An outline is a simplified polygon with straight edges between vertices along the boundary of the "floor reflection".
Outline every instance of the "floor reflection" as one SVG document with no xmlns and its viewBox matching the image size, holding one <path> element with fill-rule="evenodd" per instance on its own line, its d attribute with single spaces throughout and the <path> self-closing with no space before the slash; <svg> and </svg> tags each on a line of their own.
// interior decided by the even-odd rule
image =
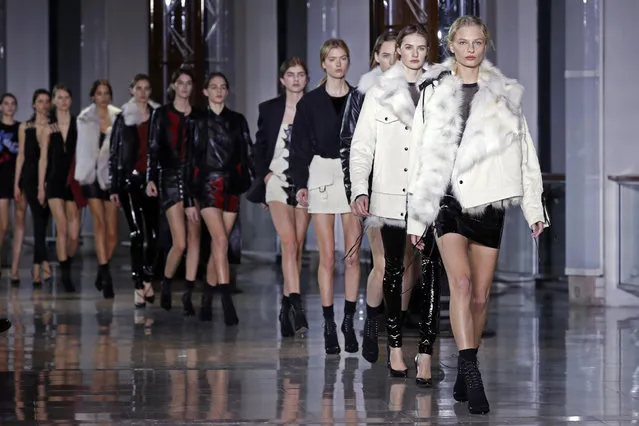
<svg viewBox="0 0 639 426">
<path fill-rule="evenodd" d="M 241 323 L 237 328 L 225 328 L 218 305 L 213 323 L 201 323 L 193 318 L 184 318 L 178 308 L 168 314 L 157 307 L 134 311 L 129 281 L 124 272 L 117 274 L 115 300 L 104 302 L 93 288 L 90 271 L 79 271 L 82 290 L 75 296 L 58 293 L 57 288 L 34 290 L 27 285 L 13 290 L 5 277 L 0 295 L 0 315 L 7 315 L 15 326 L 0 337 L 0 423 L 75 425 L 80 424 L 227 423 L 324 424 L 513 424 L 522 425 L 585 424 L 639 424 L 639 321 L 634 312 L 568 308 L 565 294 L 515 289 L 494 300 L 489 321 L 497 336 L 484 342 L 479 355 L 492 411 L 488 416 L 470 418 L 465 404 L 455 404 L 451 397 L 456 367 L 456 352 L 452 339 L 442 339 L 436 349 L 434 377 L 440 381 L 434 390 L 417 389 L 412 368 L 408 380 L 389 379 L 383 357 L 373 366 L 356 355 L 324 356 L 319 301 L 314 281 L 307 282 L 307 306 L 311 328 L 306 339 L 282 340 L 278 333 L 277 312 L 280 295 L 273 267 L 246 264 L 240 271 L 240 281 L 245 293 L 235 299 Z M 405 339 L 407 362 L 414 354 L 416 331 L 409 331 Z M 344 288 L 338 278 L 336 288 Z"/>
</svg>

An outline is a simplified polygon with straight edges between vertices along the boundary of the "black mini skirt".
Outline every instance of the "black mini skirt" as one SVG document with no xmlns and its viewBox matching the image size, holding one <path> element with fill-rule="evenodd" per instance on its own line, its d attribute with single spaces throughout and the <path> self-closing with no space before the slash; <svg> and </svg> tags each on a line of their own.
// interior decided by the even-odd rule
<svg viewBox="0 0 639 426">
<path fill-rule="evenodd" d="M 469 240 L 481 245 L 499 250 L 503 231 L 505 212 L 503 209 L 497 209 L 489 205 L 482 214 L 473 215 L 462 212 L 462 207 L 457 199 L 451 194 L 447 194 L 442 199 L 440 203 L 440 210 L 434 224 L 435 230 L 438 237 L 451 233 L 462 235 Z"/>
</svg>

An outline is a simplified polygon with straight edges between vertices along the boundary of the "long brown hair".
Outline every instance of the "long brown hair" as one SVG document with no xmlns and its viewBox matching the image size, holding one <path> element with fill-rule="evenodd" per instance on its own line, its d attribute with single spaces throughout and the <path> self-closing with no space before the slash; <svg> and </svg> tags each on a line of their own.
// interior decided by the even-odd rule
<svg viewBox="0 0 639 426">
<path fill-rule="evenodd" d="M 376 40 L 373 48 L 371 53 L 370 60 L 369 68 L 372 69 L 377 66 L 377 62 L 375 59 L 375 55 L 379 53 L 384 42 L 395 41 L 397 40 L 397 35 L 390 30 L 386 30 L 378 36 Z"/>
<path fill-rule="evenodd" d="M 324 42 L 320 49 L 320 65 L 324 62 L 328 56 L 329 53 L 332 49 L 341 48 L 345 53 L 350 63 L 350 51 L 345 41 L 341 39 L 331 38 Z M 320 86 L 326 82 L 327 78 L 326 74 L 321 80 L 319 84 Z"/>
</svg>

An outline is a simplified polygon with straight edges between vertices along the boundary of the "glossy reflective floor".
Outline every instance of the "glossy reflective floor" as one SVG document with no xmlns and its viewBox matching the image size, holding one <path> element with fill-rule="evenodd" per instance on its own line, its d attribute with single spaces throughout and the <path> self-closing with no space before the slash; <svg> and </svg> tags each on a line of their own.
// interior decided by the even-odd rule
<svg viewBox="0 0 639 426">
<path fill-rule="evenodd" d="M 0 312 L 14 321 L 14 327 L 0 337 L 0 424 L 88 424 L 351 424 L 476 424 L 557 425 L 561 424 L 624 425 L 639 422 L 639 314 L 633 311 L 569 309 L 566 294 L 514 288 L 493 300 L 489 325 L 497 335 L 485 341 L 480 351 L 481 367 L 493 411 L 487 416 L 468 416 L 465 404 L 454 404 L 451 395 L 455 375 L 456 351 L 452 339 L 441 339 L 437 353 L 438 375 L 443 381 L 433 390 L 418 390 L 413 383 L 414 373 L 410 360 L 415 350 L 416 334 L 411 331 L 405 341 L 411 380 L 388 379 L 384 356 L 373 366 L 355 355 L 324 356 L 319 299 L 312 269 L 305 270 L 306 302 L 311 329 L 305 340 L 282 340 L 279 335 L 277 317 L 280 294 L 277 269 L 267 264 L 247 263 L 241 266 L 237 277 L 244 294 L 236 296 L 240 327 L 228 328 L 222 323 L 219 300 L 213 324 L 182 318 L 180 308 L 168 313 L 156 306 L 134 312 L 124 251 L 113 263 L 117 295 L 113 302 L 103 301 L 93 286 L 95 269 L 90 259 L 75 271 L 82 290 L 76 295 L 66 295 L 55 288 L 34 291 L 29 281 L 29 268 L 24 268 L 20 289 L 10 289 L 6 274 L 2 281 Z M 336 303 L 337 320 L 341 321 L 342 294 Z M 358 310 L 364 312 L 363 295 Z M 176 291 L 174 306 L 180 307 Z"/>
</svg>

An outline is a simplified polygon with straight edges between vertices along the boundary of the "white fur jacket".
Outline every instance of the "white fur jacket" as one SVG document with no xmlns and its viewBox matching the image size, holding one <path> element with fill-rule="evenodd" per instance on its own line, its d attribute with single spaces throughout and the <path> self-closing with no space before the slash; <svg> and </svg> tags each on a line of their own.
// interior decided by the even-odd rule
<svg viewBox="0 0 639 426">
<path fill-rule="evenodd" d="M 142 123 L 143 116 L 142 111 L 138 107 L 136 103 L 133 97 L 123 105 L 121 109 L 125 125 L 128 126 L 138 125 Z M 149 100 L 148 104 L 153 110 L 157 109 L 161 105 L 153 101 Z"/>
<path fill-rule="evenodd" d="M 369 208 L 371 216 L 366 219 L 365 224 L 370 227 L 380 227 L 384 225 L 405 228 L 407 211 L 407 191 L 409 179 L 409 166 L 411 153 L 409 147 L 413 122 L 416 109 L 405 74 L 404 65 L 398 62 L 377 78 L 372 88 L 369 89 L 365 98 L 352 141 L 350 155 L 350 172 L 353 199 L 370 193 Z M 425 70 L 417 85 L 425 79 Z M 369 177 L 372 171 L 371 189 L 369 187 Z"/>
<path fill-rule="evenodd" d="M 110 186 L 109 171 L 110 141 L 111 131 L 111 127 L 108 127 L 102 147 L 99 147 L 100 127 L 99 118 L 95 104 L 92 104 L 80 113 L 77 119 L 78 139 L 76 150 L 76 160 L 75 179 L 82 185 L 88 185 L 92 184 L 97 180 L 101 189 L 108 190 Z M 109 104 L 108 110 L 111 123 L 114 123 L 117 115 L 122 111 L 118 108 Z"/>
<path fill-rule="evenodd" d="M 469 116 L 462 134 L 461 108 L 463 97 L 461 80 L 450 72 L 454 61 L 450 60 L 433 68 L 427 72 L 427 79 L 435 79 L 433 83 L 424 88 L 413 127 L 408 205 L 409 220 L 407 233 L 421 236 L 425 230 L 438 216 L 440 202 L 450 183 L 454 194 L 465 212 L 480 215 L 489 204 L 500 209 L 513 205 L 520 205 L 530 226 L 539 221 L 550 226 L 542 201 L 543 185 L 538 159 L 521 107 L 523 88 L 516 80 L 507 78 L 488 61 L 484 60 L 480 67 L 478 84 L 479 88 L 471 103 Z"/>
</svg>

